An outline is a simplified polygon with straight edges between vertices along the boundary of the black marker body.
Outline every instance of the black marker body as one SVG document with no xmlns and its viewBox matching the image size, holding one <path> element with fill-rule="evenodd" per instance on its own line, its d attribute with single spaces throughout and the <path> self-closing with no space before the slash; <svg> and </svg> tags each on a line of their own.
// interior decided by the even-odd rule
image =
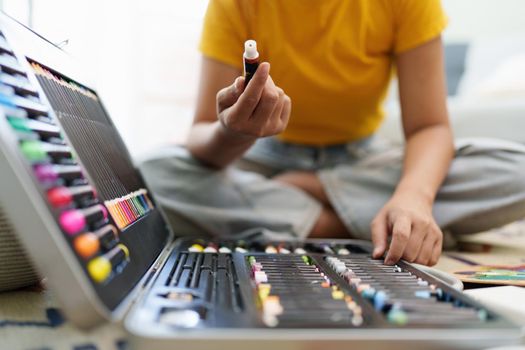
<svg viewBox="0 0 525 350">
<path fill-rule="evenodd" d="M 245 88 L 255 73 L 259 65 L 259 61 L 258 58 L 253 59 L 249 59 L 245 57 L 244 58 L 244 66 L 245 84 Z"/>
</svg>

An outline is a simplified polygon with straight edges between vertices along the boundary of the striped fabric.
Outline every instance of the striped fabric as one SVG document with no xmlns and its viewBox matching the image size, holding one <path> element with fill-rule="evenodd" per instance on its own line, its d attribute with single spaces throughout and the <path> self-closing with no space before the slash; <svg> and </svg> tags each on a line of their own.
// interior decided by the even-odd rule
<svg viewBox="0 0 525 350">
<path fill-rule="evenodd" d="M 7 217 L 0 206 L 0 291 L 4 291 L 11 290 L 30 285 L 40 280 L 36 272 L 22 247 L 18 241 L 16 234 Z"/>
</svg>

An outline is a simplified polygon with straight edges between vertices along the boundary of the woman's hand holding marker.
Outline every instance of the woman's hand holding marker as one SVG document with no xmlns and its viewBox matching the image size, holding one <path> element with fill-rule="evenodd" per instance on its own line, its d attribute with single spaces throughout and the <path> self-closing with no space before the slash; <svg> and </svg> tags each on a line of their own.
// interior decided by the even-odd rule
<svg viewBox="0 0 525 350">
<path fill-rule="evenodd" d="M 213 76 L 220 81 L 207 84 L 199 93 L 199 107 L 196 112 L 195 120 L 189 136 L 187 146 L 189 151 L 195 158 L 212 167 L 219 169 L 224 168 L 240 158 L 255 142 L 258 138 L 276 135 L 285 130 L 288 124 L 291 111 L 291 101 L 281 88 L 277 87 L 270 76 L 270 64 L 266 62 L 259 64 L 259 56 L 255 40 L 248 40 L 245 44 L 245 51 L 243 55 L 244 69 L 244 77 L 235 78 L 238 73 L 238 69 L 204 57 L 203 61 L 202 76 Z M 219 89 L 235 79 L 234 83 L 230 86 Z M 217 102 L 214 109 L 213 98 Z"/>
<path fill-rule="evenodd" d="M 265 62 L 260 65 L 247 86 L 244 77 L 238 77 L 232 85 L 219 91 L 217 95 L 217 104 L 218 118 L 224 130 L 232 137 L 250 139 L 254 140 L 258 138 L 276 135 L 284 131 L 288 123 L 291 110 L 291 100 L 282 89 L 276 86 L 269 74 L 270 64 Z"/>
</svg>

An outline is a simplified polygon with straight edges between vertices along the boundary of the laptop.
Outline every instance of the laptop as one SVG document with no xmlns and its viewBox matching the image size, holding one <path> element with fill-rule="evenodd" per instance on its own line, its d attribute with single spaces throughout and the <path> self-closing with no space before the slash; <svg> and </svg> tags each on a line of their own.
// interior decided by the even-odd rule
<svg viewBox="0 0 525 350">
<path fill-rule="evenodd" d="M 105 322 L 120 322 L 128 333 L 131 347 L 142 349 L 211 349 L 316 349 L 322 347 L 333 349 L 361 348 L 390 349 L 413 347 L 438 348 L 475 348 L 518 343 L 523 339 L 521 329 L 490 309 L 478 303 L 424 269 L 402 261 L 391 267 L 371 258 L 371 243 L 357 240 L 258 241 L 212 240 L 184 236 L 176 227 L 168 227 L 154 196 L 134 166 L 127 149 L 93 85 L 67 53 L 6 15 L 0 14 L 0 204 L 42 276 L 47 276 L 48 286 L 58 300 L 67 319 L 80 328 L 90 328 Z"/>
</svg>

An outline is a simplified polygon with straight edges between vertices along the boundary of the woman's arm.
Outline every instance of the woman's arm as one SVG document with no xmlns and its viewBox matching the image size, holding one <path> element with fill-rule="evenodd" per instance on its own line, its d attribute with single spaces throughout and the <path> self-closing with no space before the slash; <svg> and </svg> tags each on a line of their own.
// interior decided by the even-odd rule
<svg viewBox="0 0 525 350">
<path fill-rule="evenodd" d="M 269 75 L 269 63 L 262 63 L 254 76 L 245 89 L 244 77 L 239 77 L 240 72 L 233 67 L 204 57 L 202 62 L 201 73 L 195 118 L 188 137 L 187 146 L 192 155 L 204 163 L 217 168 L 225 167 L 238 158 L 253 144 L 258 137 L 270 136 L 280 133 L 287 126 L 291 105 L 291 101 L 280 88 L 276 87 Z"/>
<path fill-rule="evenodd" d="M 372 238 L 375 246 L 374 256 L 379 257 L 386 251 L 388 236 L 393 236 L 384 262 L 391 264 L 402 258 L 408 261 L 434 266 L 441 254 L 442 234 L 432 215 L 432 207 L 437 192 L 446 175 L 454 153 L 452 132 L 449 123 L 446 102 L 446 92 L 442 41 L 439 37 L 429 42 L 397 56 L 397 65 L 402 116 L 406 145 L 403 171 L 401 179 L 392 198 L 379 213 L 372 223 Z"/>
</svg>

